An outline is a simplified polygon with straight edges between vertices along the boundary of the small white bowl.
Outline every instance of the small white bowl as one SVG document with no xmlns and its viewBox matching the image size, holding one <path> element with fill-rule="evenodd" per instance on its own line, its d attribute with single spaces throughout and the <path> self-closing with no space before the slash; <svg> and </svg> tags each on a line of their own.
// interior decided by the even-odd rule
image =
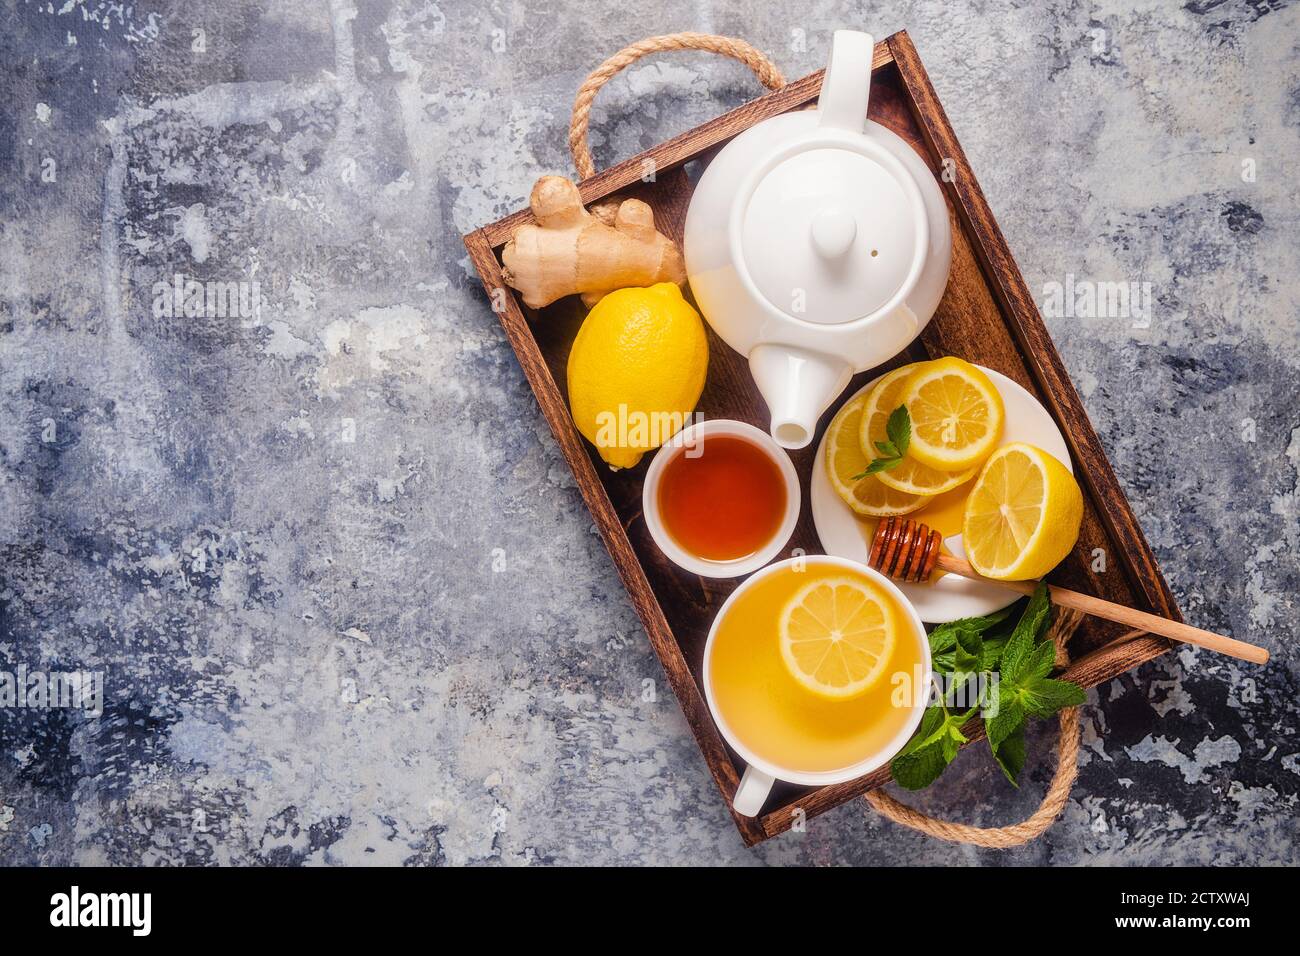
<svg viewBox="0 0 1300 956">
<path fill-rule="evenodd" d="M 787 454 L 768 433 L 746 423 L 734 420 L 718 419 L 702 422 L 686 427 L 661 447 L 650 464 L 643 485 L 643 516 L 653 539 L 662 552 L 679 567 L 701 576 L 713 578 L 731 578 L 746 575 L 764 566 L 779 555 L 795 530 L 801 503 L 801 491 L 794 467 Z M 713 436 L 731 436 L 746 440 L 760 449 L 776 464 L 784 482 L 786 497 L 785 514 L 777 532 L 768 543 L 751 555 L 730 561 L 709 560 L 687 552 L 674 541 L 662 522 L 659 507 L 659 488 L 663 471 L 671 459 Z"/>
</svg>

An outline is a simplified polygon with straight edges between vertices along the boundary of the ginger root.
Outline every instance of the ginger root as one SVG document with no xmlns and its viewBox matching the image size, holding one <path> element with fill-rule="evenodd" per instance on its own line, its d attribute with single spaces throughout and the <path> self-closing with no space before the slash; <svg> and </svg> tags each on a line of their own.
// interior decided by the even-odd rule
<svg viewBox="0 0 1300 956">
<path fill-rule="evenodd" d="M 652 208 L 640 200 L 628 199 L 618 205 L 611 224 L 604 221 L 608 211 L 598 218 L 583 207 L 576 185 L 561 176 L 544 176 L 535 183 L 529 201 L 536 223 L 520 226 L 502 252 L 504 281 L 521 293 L 525 305 L 538 309 L 568 295 L 581 292 L 584 304 L 590 307 L 611 291 L 628 287 L 643 287 L 670 280 L 680 286 L 686 279 L 682 256 L 673 241 L 655 230 Z"/>
</svg>

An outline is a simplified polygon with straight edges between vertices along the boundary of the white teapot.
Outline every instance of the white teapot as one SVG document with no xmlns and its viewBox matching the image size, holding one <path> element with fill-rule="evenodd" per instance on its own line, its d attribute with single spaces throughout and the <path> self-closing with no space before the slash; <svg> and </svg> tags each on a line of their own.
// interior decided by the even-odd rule
<svg viewBox="0 0 1300 956">
<path fill-rule="evenodd" d="M 706 168 L 692 196 L 685 225 L 684 252 L 688 281 L 705 319 L 728 345 L 748 358 L 754 379 L 770 411 L 770 433 L 783 448 L 802 448 L 811 441 L 820 415 L 847 384 L 852 374 L 881 364 L 903 350 L 929 322 L 946 286 L 952 256 L 948 208 L 928 166 L 902 138 L 867 118 L 874 38 L 862 32 L 836 31 L 817 109 L 788 113 L 760 122 L 734 138 Z"/>
</svg>

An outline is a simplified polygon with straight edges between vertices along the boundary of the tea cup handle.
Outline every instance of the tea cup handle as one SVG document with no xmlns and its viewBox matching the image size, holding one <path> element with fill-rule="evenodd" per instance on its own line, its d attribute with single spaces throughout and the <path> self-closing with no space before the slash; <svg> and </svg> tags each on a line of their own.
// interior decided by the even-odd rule
<svg viewBox="0 0 1300 956">
<path fill-rule="evenodd" d="M 819 125 L 859 133 L 864 132 L 871 84 L 874 40 L 870 34 L 858 31 L 836 30 L 833 36 L 831 56 L 824 73 L 818 104 L 820 115 Z"/>
<path fill-rule="evenodd" d="M 751 766 L 747 766 L 732 801 L 733 808 L 736 813 L 748 817 L 754 817 L 758 815 L 767 799 L 775 781 L 773 777 Z"/>
</svg>

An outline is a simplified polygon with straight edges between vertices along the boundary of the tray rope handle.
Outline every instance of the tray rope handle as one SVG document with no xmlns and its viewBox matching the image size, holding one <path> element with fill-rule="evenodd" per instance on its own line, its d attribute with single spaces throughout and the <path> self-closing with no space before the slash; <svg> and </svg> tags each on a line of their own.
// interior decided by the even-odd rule
<svg viewBox="0 0 1300 956">
<path fill-rule="evenodd" d="M 588 76 L 579 89 L 572 109 L 569 143 L 575 166 L 581 179 L 588 179 L 596 173 L 588 141 L 588 132 L 591 107 L 600 88 L 618 73 L 640 59 L 653 53 L 683 50 L 698 50 L 715 53 L 735 59 L 750 68 L 762 84 L 770 90 L 778 90 L 786 84 L 784 76 L 766 55 L 745 41 L 734 38 L 689 32 L 683 32 L 647 38 L 626 47 L 607 59 Z"/>
<path fill-rule="evenodd" d="M 1060 712 L 1056 768 L 1043 800 L 1038 808 L 1024 821 L 1002 827 L 986 828 L 937 819 L 904 804 L 882 790 L 869 791 L 864 798 L 873 809 L 892 821 L 935 838 L 993 849 L 1006 849 L 1023 845 L 1037 838 L 1051 826 L 1064 808 L 1077 777 L 1080 734 L 1079 707 L 1067 707 Z M 1061 667 L 1069 662 L 1066 643 L 1084 617 L 1077 610 L 1060 608 L 1050 633 L 1056 648 L 1056 664 Z M 1119 639 L 1125 640 L 1143 633 L 1134 631 Z"/>
</svg>

